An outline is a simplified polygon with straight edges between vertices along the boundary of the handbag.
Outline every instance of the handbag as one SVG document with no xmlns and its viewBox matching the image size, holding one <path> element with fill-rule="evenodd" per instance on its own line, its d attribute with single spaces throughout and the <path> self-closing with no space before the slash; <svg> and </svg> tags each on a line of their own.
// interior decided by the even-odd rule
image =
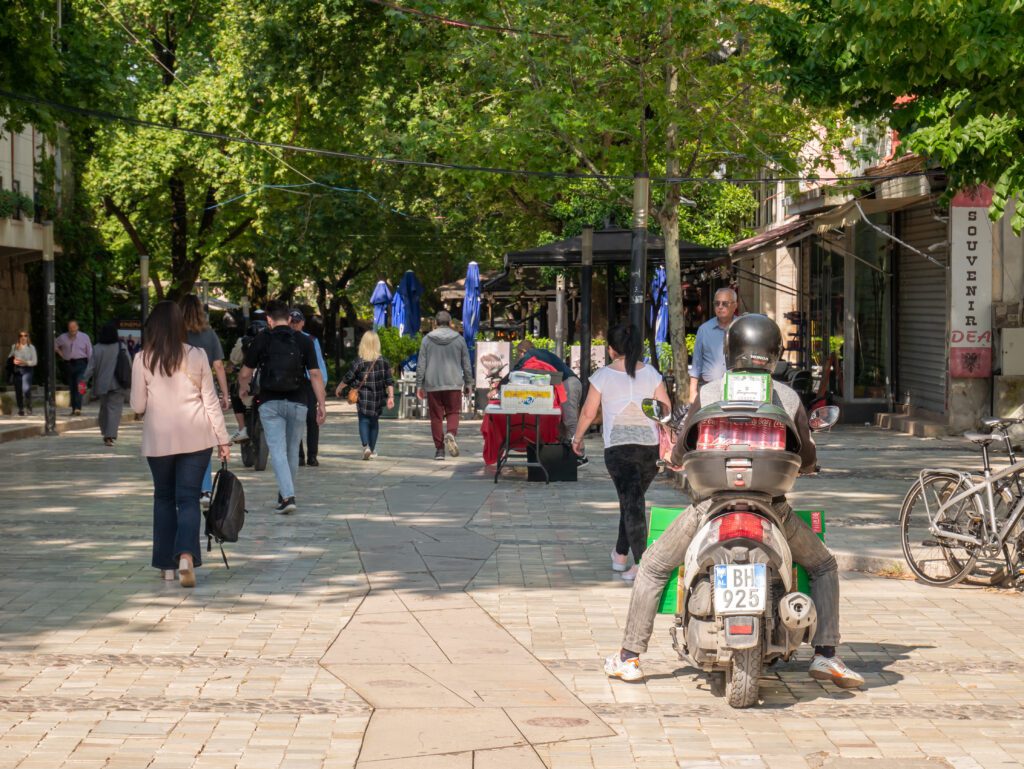
<svg viewBox="0 0 1024 769">
<path fill-rule="evenodd" d="M 121 389 L 130 390 L 131 386 L 132 372 L 132 362 L 125 345 L 120 343 L 115 364 L 114 377 L 115 381 Z"/>
<path fill-rule="evenodd" d="M 357 404 L 359 399 L 359 392 L 366 383 L 369 375 L 375 366 L 376 364 L 376 359 L 366 371 L 358 388 L 354 388 L 350 387 L 346 397 L 350 404 Z"/>
</svg>

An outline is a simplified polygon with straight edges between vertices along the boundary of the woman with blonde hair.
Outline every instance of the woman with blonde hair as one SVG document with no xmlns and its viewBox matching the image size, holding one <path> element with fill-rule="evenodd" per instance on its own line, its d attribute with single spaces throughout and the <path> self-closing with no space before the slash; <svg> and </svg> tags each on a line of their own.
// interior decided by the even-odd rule
<svg viewBox="0 0 1024 769">
<path fill-rule="evenodd" d="M 187 344 L 185 326 L 179 305 L 170 301 L 162 301 L 155 306 L 146 323 L 142 351 L 133 361 L 130 402 L 132 409 L 143 416 L 142 453 L 147 459 L 154 481 L 152 566 L 161 570 L 164 579 L 174 580 L 176 567 L 180 572 L 180 582 L 183 587 L 195 587 L 195 568 L 201 565 L 199 501 L 203 475 L 209 464 L 214 446 L 222 462 L 230 459 L 230 443 L 207 356 L 202 350 Z"/>
<path fill-rule="evenodd" d="M 357 411 L 360 437 L 363 448 L 362 460 L 377 456 L 375 449 L 379 432 L 379 418 L 386 400 L 386 408 L 394 408 L 394 383 L 389 363 L 381 355 L 380 337 L 373 331 L 367 331 L 362 337 L 358 350 L 358 358 L 346 373 L 336 390 L 336 395 L 340 397 L 345 389 L 355 389 L 358 393 Z"/>
<path fill-rule="evenodd" d="M 17 342 L 11 346 L 8 358 L 8 363 L 11 368 L 12 382 L 15 388 L 17 405 L 19 412 L 19 416 L 24 416 L 26 407 L 29 415 L 33 414 L 31 399 L 31 392 L 34 370 L 38 363 L 38 355 L 27 330 L 19 331 Z"/>
</svg>

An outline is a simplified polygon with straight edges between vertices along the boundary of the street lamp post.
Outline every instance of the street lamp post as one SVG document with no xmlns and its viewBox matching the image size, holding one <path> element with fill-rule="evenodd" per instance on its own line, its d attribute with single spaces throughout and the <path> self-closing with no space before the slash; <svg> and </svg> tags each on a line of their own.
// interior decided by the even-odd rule
<svg viewBox="0 0 1024 769">
<path fill-rule="evenodd" d="M 56 435 L 56 405 L 55 398 L 56 376 L 55 341 L 55 270 L 52 225 L 46 227 L 43 257 L 45 304 L 45 332 L 44 351 L 47 375 L 44 397 L 44 435 Z"/>
<path fill-rule="evenodd" d="M 650 176 L 645 172 L 634 176 L 633 219 L 629 292 L 629 321 L 643 334 L 645 326 L 644 318 L 647 248 L 647 229 Z"/>
<path fill-rule="evenodd" d="M 147 321 L 149 312 L 149 255 L 143 254 L 139 256 L 140 272 L 140 304 L 141 326 L 140 339 L 144 338 L 146 321 Z"/>
</svg>

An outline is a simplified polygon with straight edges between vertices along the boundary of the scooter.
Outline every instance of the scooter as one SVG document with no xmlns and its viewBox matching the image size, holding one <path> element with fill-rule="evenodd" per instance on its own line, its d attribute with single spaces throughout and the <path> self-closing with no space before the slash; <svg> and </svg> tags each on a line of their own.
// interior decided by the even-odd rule
<svg viewBox="0 0 1024 769">
<path fill-rule="evenodd" d="M 673 646 L 682 659 L 708 672 L 724 674 L 727 700 L 732 707 L 745 708 L 758 702 L 759 681 L 763 668 L 779 659 L 788 660 L 804 642 L 812 640 L 818 619 L 812 597 L 797 591 L 793 560 L 782 523 L 772 506 L 772 497 L 788 494 L 800 470 L 800 443 L 795 426 L 784 409 L 769 403 L 726 401 L 703 406 L 680 439 L 688 449 L 682 466 L 690 486 L 700 497 L 711 501 L 681 565 L 678 580 L 679 606 L 671 632 Z M 839 407 L 829 406 L 814 411 L 808 416 L 812 430 L 828 429 L 839 420 Z M 648 398 L 641 404 L 645 414 L 661 425 L 672 420 L 659 402 Z"/>
</svg>

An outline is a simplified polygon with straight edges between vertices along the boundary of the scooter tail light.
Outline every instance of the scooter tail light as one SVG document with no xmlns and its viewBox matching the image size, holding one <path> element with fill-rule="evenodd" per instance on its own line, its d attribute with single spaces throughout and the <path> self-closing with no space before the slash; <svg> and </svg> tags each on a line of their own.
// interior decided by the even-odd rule
<svg viewBox="0 0 1024 769">
<path fill-rule="evenodd" d="M 752 513 L 732 513 L 719 518 L 718 537 L 718 542 L 739 538 L 743 538 L 764 543 L 767 533 L 764 519 Z"/>
</svg>

